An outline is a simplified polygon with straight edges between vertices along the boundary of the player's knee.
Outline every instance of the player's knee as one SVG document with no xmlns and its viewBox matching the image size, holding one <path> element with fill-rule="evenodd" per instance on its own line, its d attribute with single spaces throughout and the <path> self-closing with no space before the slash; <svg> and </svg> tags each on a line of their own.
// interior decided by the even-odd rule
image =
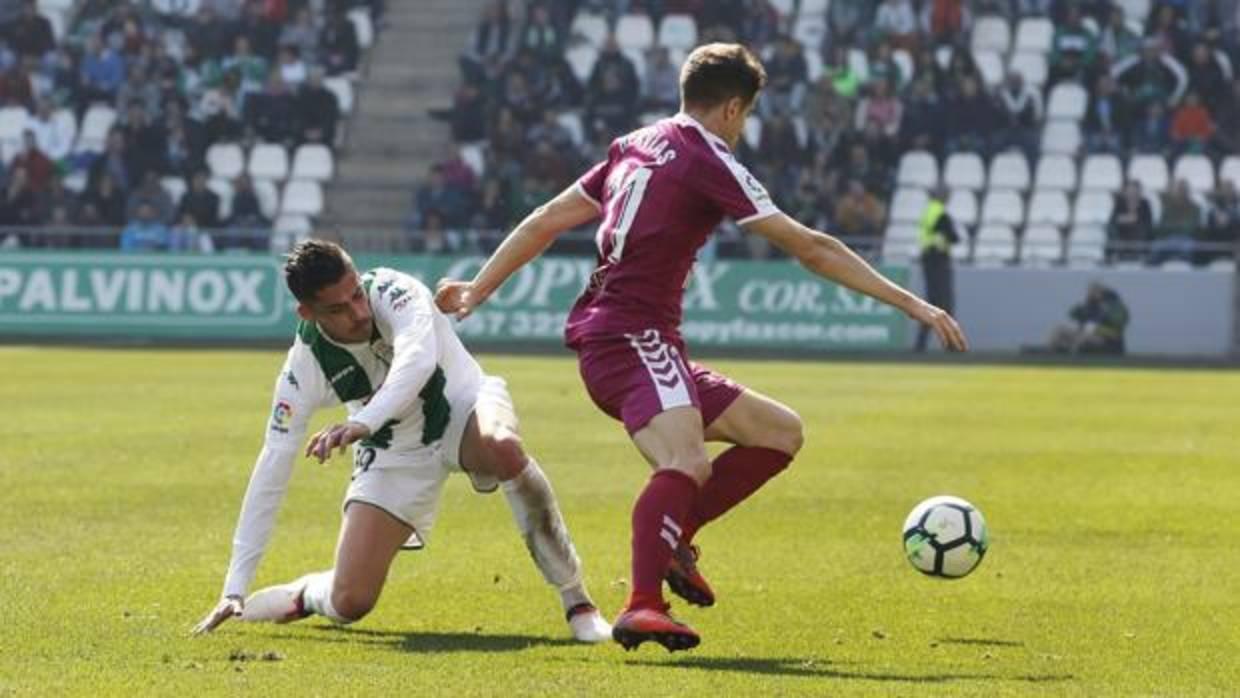
<svg viewBox="0 0 1240 698">
<path fill-rule="evenodd" d="M 690 476 L 700 485 L 706 482 L 710 477 L 712 469 L 711 462 L 704 449 L 699 453 L 684 454 L 673 459 L 665 466 L 685 473 Z"/>
<path fill-rule="evenodd" d="M 374 607 L 377 601 L 377 594 L 362 590 L 349 588 L 333 588 L 332 595 L 332 605 L 339 616 L 346 622 L 355 622 L 365 617 Z"/>
<path fill-rule="evenodd" d="M 804 425 L 802 420 L 796 412 L 788 410 L 787 416 L 782 421 L 781 427 L 776 436 L 778 443 L 775 449 L 794 457 L 804 445 Z"/>
<path fill-rule="evenodd" d="M 486 459 L 493 475 L 503 480 L 507 480 L 517 476 L 524 469 L 527 459 L 520 436 L 514 431 L 502 427 L 494 433 L 481 436 L 483 449 L 487 455 Z"/>
</svg>

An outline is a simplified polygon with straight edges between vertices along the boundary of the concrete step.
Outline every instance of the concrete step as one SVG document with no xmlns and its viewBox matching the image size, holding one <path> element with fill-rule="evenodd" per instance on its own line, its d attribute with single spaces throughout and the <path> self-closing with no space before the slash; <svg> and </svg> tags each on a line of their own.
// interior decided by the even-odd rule
<svg viewBox="0 0 1240 698">
<path fill-rule="evenodd" d="M 415 159 L 398 157 L 388 158 L 364 157 L 350 157 L 341 162 L 338 175 L 340 187 L 367 186 L 394 187 L 404 187 L 406 191 L 412 189 L 425 174 L 425 167 L 417 168 Z"/>
</svg>

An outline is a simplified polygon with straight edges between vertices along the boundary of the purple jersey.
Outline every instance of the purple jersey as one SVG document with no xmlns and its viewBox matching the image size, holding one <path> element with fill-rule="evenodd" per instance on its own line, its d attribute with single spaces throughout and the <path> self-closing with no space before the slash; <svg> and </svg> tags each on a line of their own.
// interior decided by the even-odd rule
<svg viewBox="0 0 1240 698">
<path fill-rule="evenodd" d="M 577 190 L 599 206 L 603 218 L 596 236 L 599 255 L 588 286 L 571 311 L 566 326 L 566 342 L 574 347 L 592 337 L 613 336 L 653 329 L 678 340 L 683 290 L 700 247 L 726 215 L 743 224 L 778 212 L 765 189 L 734 157 L 726 143 L 683 112 L 613 141 L 606 161 L 597 164 L 576 183 Z"/>
</svg>

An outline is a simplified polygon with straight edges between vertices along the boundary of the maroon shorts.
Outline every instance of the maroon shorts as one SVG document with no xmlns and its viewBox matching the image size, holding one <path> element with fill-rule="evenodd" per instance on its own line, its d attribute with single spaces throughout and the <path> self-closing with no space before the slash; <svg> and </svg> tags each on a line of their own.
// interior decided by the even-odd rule
<svg viewBox="0 0 1240 698">
<path fill-rule="evenodd" d="M 702 365 L 685 360 L 683 344 L 667 340 L 655 329 L 614 338 L 584 340 L 577 348 L 580 373 L 591 398 L 606 414 L 621 421 L 631 435 L 640 430 L 655 416 L 671 408 L 693 405 L 701 412 L 704 427 L 710 424 L 744 391 L 742 386 Z"/>
</svg>

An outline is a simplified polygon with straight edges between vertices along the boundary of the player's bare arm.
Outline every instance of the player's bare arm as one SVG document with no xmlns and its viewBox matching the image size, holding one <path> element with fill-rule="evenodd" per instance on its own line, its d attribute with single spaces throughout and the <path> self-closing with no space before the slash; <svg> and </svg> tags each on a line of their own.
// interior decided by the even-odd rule
<svg viewBox="0 0 1240 698">
<path fill-rule="evenodd" d="M 599 206 L 584 195 L 574 186 L 565 190 L 549 202 L 537 208 L 512 231 L 490 258 L 472 281 L 441 280 L 438 285 L 435 301 L 441 311 L 463 319 L 486 300 L 511 274 L 540 254 L 561 234 L 591 221 L 600 215 Z"/>
<path fill-rule="evenodd" d="M 232 595 L 222 598 L 215 608 L 204 617 L 192 630 L 192 634 L 197 636 L 209 633 L 229 619 L 236 616 L 240 616 L 244 607 L 244 599 L 239 596 Z"/>
<path fill-rule="evenodd" d="M 944 346 L 953 351 L 966 351 L 968 347 L 967 339 L 956 321 L 947 313 L 887 279 L 836 237 L 808 228 L 781 212 L 745 224 L 746 230 L 765 238 L 795 258 L 804 266 L 817 275 L 874 298 L 899 309 L 915 320 L 928 325 L 938 334 Z"/>
</svg>

